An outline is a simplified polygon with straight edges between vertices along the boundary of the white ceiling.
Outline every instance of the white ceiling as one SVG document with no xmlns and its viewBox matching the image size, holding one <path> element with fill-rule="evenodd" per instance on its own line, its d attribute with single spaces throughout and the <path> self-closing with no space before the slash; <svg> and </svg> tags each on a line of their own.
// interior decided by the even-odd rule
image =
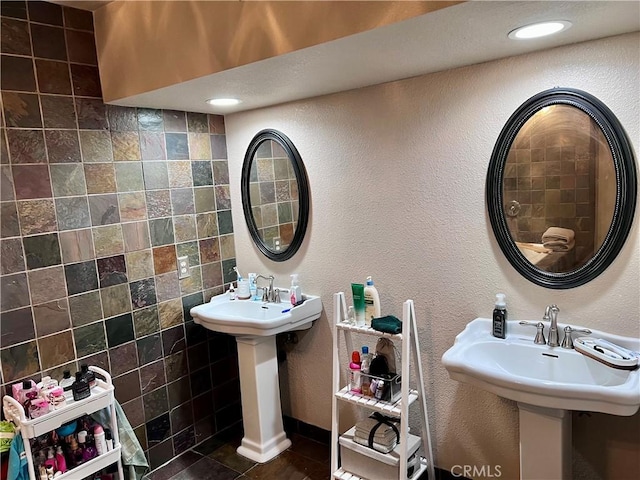
<svg viewBox="0 0 640 480">
<path fill-rule="evenodd" d="M 628 1 L 470 1 L 414 18 L 305 49 L 113 102 L 120 105 L 137 106 L 222 114 L 258 108 L 316 96 L 368 86 L 521 54 L 640 30 L 640 0 Z M 525 41 L 508 40 L 507 33 L 519 26 L 550 19 L 569 20 L 574 24 L 569 30 L 548 38 Z M 204 101 L 212 97 L 234 97 L 242 99 L 242 104 L 232 107 L 211 107 Z"/>
</svg>

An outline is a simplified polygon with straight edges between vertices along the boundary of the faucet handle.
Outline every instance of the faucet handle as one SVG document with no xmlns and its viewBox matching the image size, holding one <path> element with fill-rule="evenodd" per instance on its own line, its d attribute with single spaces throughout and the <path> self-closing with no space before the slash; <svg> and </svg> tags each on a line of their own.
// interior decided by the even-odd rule
<svg viewBox="0 0 640 480">
<path fill-rule="evenodd" d="M 269 297 L 269 293 L 267 288 L 263 288 L 262 302 L 268 303 L 270 301 Z"/>
<path fill-rule="evenodd" d="M 535 344 L 541 344 L 543 345 L 547 343 L 544 336 L 544 325 L 542 322 L 538 322 L 520 321 L 519 323 L 522 325 L 526 325 L 533 326 L 537 328 L 537 332 L 534 341 Z"/>
<path fill-rule="evenodd" d="M 274 291 L 274 296 L 273 303 L 281 303 L 280 294 L 280 290 L 277 288 L 275 288 Z"/>
<path fill-rule="evenodd" d="M 586 334 L 592 334 L 591 330 L 587 329 L 577 329 L 567 325 L 564 329 L 565 335 L 561 345 L 562 348 L 568 349 L 572 349 L 574 348 L 572 336 L 572 332 L 576 332 Z"/>
</svg>

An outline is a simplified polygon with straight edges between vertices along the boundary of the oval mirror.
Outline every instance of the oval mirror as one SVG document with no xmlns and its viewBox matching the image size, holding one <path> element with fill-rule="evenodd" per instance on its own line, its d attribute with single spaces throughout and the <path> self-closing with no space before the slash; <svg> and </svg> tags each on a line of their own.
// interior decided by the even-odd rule
<svg viewBox="0 0 640 480">
<path fill-rule="evenodd" d="M 309 189 L 306 171 L 299 153 L 287 136 L 275 130 L 268 129 L 260 132 L 253 138 L 245 155 L 242 169 L 241 184 L 242 199 L 245 218 L 252 239 L 263 254 L 274 261 L 283 261 L 291 258 L 301 246 L 306 230 L 309 212 Z"/>
<path fill-rule="evenodd" d="M 490 221 L 499 246 L 514 268 L 533 283 L 549 288 L 564 289 L 582 285 L 602 273 L 619 253 L 630 231 L 635 209 L 637 185 L 635 161 L 631 145 L 619 121 L 606 105 L 588 93 L 575 89 L 555 88 L 535 95 L 518 108 L 501 131 L 491 157 L 486 184 L 486 199 Z"/>
</svg>

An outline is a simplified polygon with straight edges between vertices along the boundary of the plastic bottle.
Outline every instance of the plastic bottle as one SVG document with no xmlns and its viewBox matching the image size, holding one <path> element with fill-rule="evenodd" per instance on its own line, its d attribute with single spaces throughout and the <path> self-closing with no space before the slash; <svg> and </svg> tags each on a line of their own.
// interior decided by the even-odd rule
<svg viewBox="0 0 640 480">
<path fill-rule="evenodd" d="M 493 312 L 492 333 L 494 337 L 505 339 L 506 335 L 506 326 L 507 314 L 505 298 L 505 294 L 499 293 L 496 296 L 495 310 L 494 308 Z"/>
<path fill-rule="evenodd" d="M 91 388 L 93 388 L 96 384 L 96 380 L 95 373 L 89 369 L 87 364 L 81 364 L 81 370 L 82 374 L 87 380 Z"/>
<path fill-rule="evenodd" d="M 75 378 L 72 378 L 70 370 L 63 370 L 63 378 L 59 381 L 59 386 L 63 388 L 64 394 L 67 399 L 72 398 L 72 386 Z"/>
<path fill-rule="evenodd" d="M 352 351 L 352 357 L 351 362 L 349 366 L 350 370 L 350 390 L 357 393 L 362 393 L 361 380 L 361 364 L 360 355 L 358 351 Z"/>
<path fill-rule="evenodd" d="M 106 437 L 104 430 L 101 425 L 96 425 L 94 429 L 94 439 L 96 448 L 99 456 L 104 454 L 108 452 L 107 448 Z"/>
<path fill-rule="evenodd" d="M 62 448 L 61 446 L 57 446 L 55 458 L 56 458 L 57 466 L 57 470 L 63 473 L 67 472 L 66 460 L 63 453 Z"/>
<path fill-rule="evenodd" d="M 73 400 L 77 401 L 81 400 L 90 396 L 90 387 L 88 379 L 84 376 L 83 376 L 82 372 L 76 372 L 76 379 L 72 387 Z"/>
<path fill-rule="evenodd" d="M 228 292 L 229 294 L 229 300 L 235 300 L 236 298 L 236 294 L 233 282 L 231 282 L 229 288 Z"/>
<path fill-rule="evenodd" d="M 290 299 L 290 304 L 294 305 L 298 304 L 302 299 L 301 289 L 298 282 L 298 274 L 291 274 Z"/>
<path fill-rule="evenodd" d="M 249 285 L 251 297 L 252 300 L 259 300 L 255 297 L 257 297 L 257 274 L 255 273 L 249 273 L 248 275 Z"/>
<path fill-rule="evenodd" d="M 107 429 L 105 429 L 105 439 L 107 447 L 107 451 L 110 451 L 114 449 L 112 434 L 111 435 L 111 430 Z"/>
<path fill-rule="evenodd" d="M 55 457 L 53 448 L 50 448 L 47 453 L 47 458 L 44 463 L 45 468 L 49 468 L 49 467 L 55 470 L 57 470 L 57 462 Z"/>
<path fill-rule="evenodd" d="M 380 301 L 378 292 L 374 285 L 374 283 L 371 276 L 368 276 L 364 290 L 365 312 L 365 325 L 371 327 L 371 320 L 374 318 L 378 318 L 381 316 L 380 309 Z"/>
<path fill-rule="evenodd" d="M 371 396 L 369 370 L 372 356 L 369 352 L 368 346 L 362 346 L 361 363 L 361 386 L 363 395 Z"/>
</svg>

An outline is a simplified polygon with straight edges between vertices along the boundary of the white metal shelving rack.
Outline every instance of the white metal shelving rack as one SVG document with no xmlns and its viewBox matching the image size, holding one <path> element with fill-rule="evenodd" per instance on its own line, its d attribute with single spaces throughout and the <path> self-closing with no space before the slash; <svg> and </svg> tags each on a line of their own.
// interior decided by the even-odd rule
<svg viewBox="0 0 640 480">
<path fill-rule="evenodd" d="M 368 327 L 357 327 L 347 323 L 347 310 L 344 292 L 334 293 L 333 371 L 332 429 L 331 460 L 332 478 L 343 480 L 360 480 L 359 476 L 342 468 L 339 464 L 339 402 L 346 402 L 387 415 L 400 418 L 400 441 L 394 452 L 387 454 L 397 458 L 399 477 L 406 480 L 407 464 L 409 453 L 408 445 L 416 441 L 421 443 L 418 449 L 419 462 L 411 478 L 413 480 L 417 479 L 428 470 L 428 480 L 435 480 L 435 473 L 428 419 L 424 384 L 413 300 L 405 301 L 403 307 L 402 333 L 394 335 L 380 332 Z M 402 378 L 400 399 L 394 403 L 385 402 L 350 391 L 348 386 L 341 388 L 340 380 L 341 366 L 346 364 L 353 347 L 352 333 L 364 334 L 379 337 L 386 337 L 402 343 L 401 362 L 401 374 Z M 421 424 L 421 437 L 410 434 L 408 422 L 409 406 L 416 403 L 420 410 Z M 339 332 L 343 332 L 347 351 L 342 357 L 340 351 Z M 416 388 L 410 388 L 410 366 L 412 362 L 415 369 Z"/>
<path fill-rule="evenodd" d="M 78 466 L 57 477 L 56 480 L 77 480 L 88 476 L 110 465 L 117 463 L 119 479 L 124 480 L 121 458 L 121 445 L 119 440 L 115 407 L 114 387 L 109 373 L 95 366 L 89 366 L 90 370 L 103 376 L 105 381 L 96 378 L 96 386 L 92 387 L 90 396 L 80 401 L 67 400 L 67 405 L 61 409 L 55 410 L 35 419 L 28 419 L 22 405 L 12 397 L 7 395 L 3 399 L 3 409 L 6 418 L 14 423 L 22 436 L 27 459 L 29 476 L 30 480 L 37 480 L 30 443 L 30 439 L 52 431 L 69 422 L 86 414 L 91 414 L 109 406 L 111 417 L 111 428 L 114 445 L 113 449 Z"/>
</svg>

